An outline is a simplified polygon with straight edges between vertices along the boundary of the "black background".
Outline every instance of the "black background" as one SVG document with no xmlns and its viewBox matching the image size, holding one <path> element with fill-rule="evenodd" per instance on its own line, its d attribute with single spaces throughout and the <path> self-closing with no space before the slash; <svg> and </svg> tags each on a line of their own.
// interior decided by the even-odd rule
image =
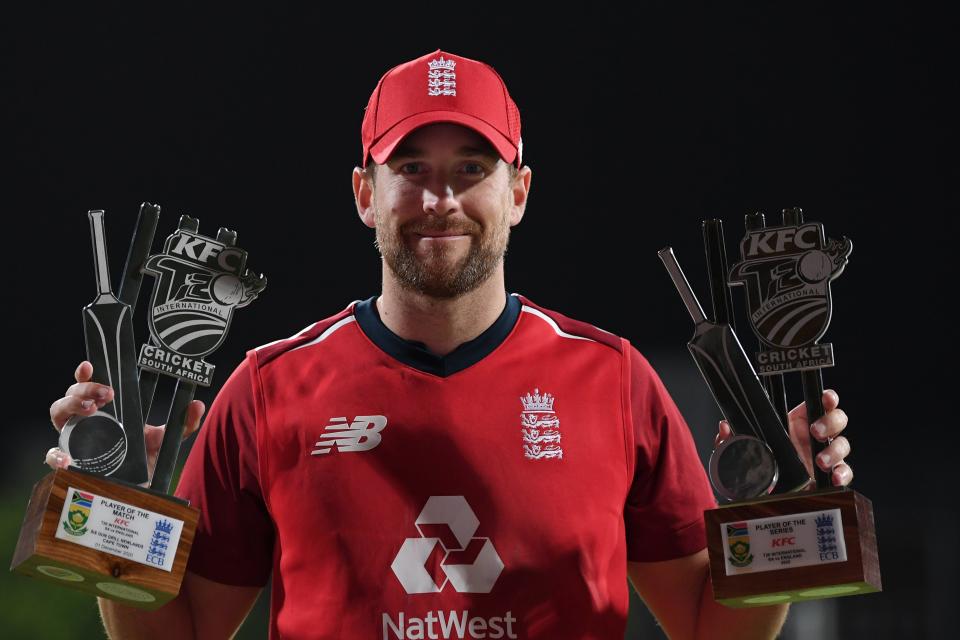
<svg viewBox="0 0 960 640">
<path fill-rule="evenodd" d="M 875 504 L 885 593 L 841 599 L 829 606 L 830 625 L 845 637 L 935 637 L 955 625 L 958 516 L 951 475 L 957 441 L 954 413 L 954 236 L 957 230 L 956 24 L 915 4 L 774 8 L 757 5 L 680 8 L 671 3 L 538 10 L 495 4 L 407 6 L 393 14 L 369 4 L 338 7 L 345 17 L 334 18 L 327 8 L 295 9 L 274 2 L 253 8 L 158 5 L 156 10 L 100 6 L 79 10 L 64 3 L 6 16 L 4 54 L 6 343 L 7 439 L 12 452 L 3 468 L 4 500 L 26 501 L 26 487 L 42 475 L 41 456 L 55 442 L 46 407 L 64 391 L 83 352 L 80 310 L 95 294 L 86 210 L 105 208 L 112 272 L 119 274 L 140 201 L 161 203 L 160 237 L 172 231 L 181 212 L 200 217 L 200 232 L 213 235 L 219 225 L 236 229 L 252 269 L 266 273 L 270 284 L 257 302 L 237 313 L 227 343 L 211 358 L 219 385 L 248 349 L 285 336 L 378 291 L 380 267 L 371 232 L 356 219 L 349 174 L 360 159 L 360 125 L 369 94 L 389 67 L 439 49 L 488 62 L 501 73 L 521 111 L 525 160 L 534 171 L 525 221 L 514 229 L 507 259 L 507 290 L 626 337 L 653 360 L 687 417 L 706 456 L 718 416 L 684 349 L 693 327 L 655 252 L 671 244 L 705 304 L 708 300 L 699 221 L 722 217 L 731 255 L 743 230 L 742 215 L 760 209 L 775 223 L 782 207 L 799 206 L 832 237 L 849 236 L 855 245 L 849 266 L 833 286 L 833 320 L 823 341 L 835 344 L 837 366 L 823 373 L 848 413 L 855 486 Z M 753 344 L 744 323 L 740 338 Z"/>
</svg>

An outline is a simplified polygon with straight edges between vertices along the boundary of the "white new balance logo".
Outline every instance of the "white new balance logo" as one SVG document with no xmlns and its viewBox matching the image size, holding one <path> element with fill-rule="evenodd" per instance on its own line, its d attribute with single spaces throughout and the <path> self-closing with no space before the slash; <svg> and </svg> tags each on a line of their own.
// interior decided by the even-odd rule
<svg viewBox="0 0 960 640">
<path fill-rule="evenodd" d="M 325 432 L 315 444 L 317 448 L 312 451 L 310 455 L 320 455 L 329 453 L 334 446 L 340 452 L 352 452 L 367 451 L 374 448 L 380 444 L 382 438 L 380 432 L 385 428 L 387 421 L 386 417 L 381 415 L 356 416 L 350 424 L 345 417 L 335 417 L 330 419 L 330 423 L 325 428 Z"/>
</svg>

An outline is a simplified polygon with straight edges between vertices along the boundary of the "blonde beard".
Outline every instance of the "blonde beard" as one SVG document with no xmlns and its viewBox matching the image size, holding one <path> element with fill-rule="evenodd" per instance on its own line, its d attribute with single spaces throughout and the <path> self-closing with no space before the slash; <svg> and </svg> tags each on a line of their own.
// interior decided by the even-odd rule
<svg viewBox="0 0 960 640">
<path fill-rule="evenodd" d="M 438 243 L 425 263 L 404 241 L 401 230 L 387 229 L 378 210 L 375 209 L 376 245 L 383 259 L 403 288 L 435 298 L 445 299 L 458 297 L 475 289 L 485 282 L 496 270 L 504 258 L 508 246 L 510 228 L 505 219 L 488 231 L 490 235 L 485 238 L 477 235 L 484 232 L 478 225 L 469 231 L 471 244 L 468 254 L 455 263 L 450 264 L 447 255 L 453 248 Z M 439 228 L 434 224 L 429 228 Z"/>
</svg>

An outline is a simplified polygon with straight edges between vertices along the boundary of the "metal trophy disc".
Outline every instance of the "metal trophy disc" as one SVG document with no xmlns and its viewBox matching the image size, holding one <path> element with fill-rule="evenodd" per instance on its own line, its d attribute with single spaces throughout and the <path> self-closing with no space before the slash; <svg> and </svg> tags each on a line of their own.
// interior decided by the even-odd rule
<svg viewBox="0 0 960 640">
<path fill-rule="evenodd" d="M 720 443 L 712 453 L 709 463 L 709 476 L 716 492 L 728 500 L 742 500 L 768 494 L 775 488 L 778 478 L 778 468 L 773 454 L 769 447 L 762 439 L 747 435 L 736 435 Z"/>
<path fill-rule="evenodd" d="M 234 309 L 248 305 L 264 289 L 267 279 L 246 269 L 246 252 L 236 247 L 236 233 L 222 227 L 214 239 L 198 234 L 198 220 L 182 215 L 178 229 L 166 239 L 163 254 L 149 255 L 161 207 L 143 203 L 116 298 L 111 291 L 102 211 L 90 211 L 98 294 L 83 313 L 87 355 L 94 367 L 93 380 L 114 387 L 114 399 L 91 416 L 71 418 L 61 432 L 60 445 L 74 461 L 69 468 L 53 471 L 34 486 L 10 570 L 144 609 L 156 609 L 178 595 L 200 512 L 185 501 L 167 494 L 185 424 L 187 408 L 197 384 L 210 385 L 215 366 L 201 359 L 223 343 Z M 178 379 L 150 488 L 143 430 L 160 373 Z M 144 272 L 156 278 L 149 324 L 151 339 L 136 355 L 132 318 Z"/>
<path fill-rule="evenodd" d="M 721 220 L 704 220 L 703 227 L 714 319 L 707 319 L 669 246 L 659 253 L 697 327 L 688 347 L 734 435 L 717 446 L 709 462 L 710 481 L 725 504 L 704 513 L 714 599 L 730 607 L 749 607 L 881 591 L 872 503 L 851 488 L 831 488 L 829 474 L 817 471 L 814 486 L 788 435 L 788 406 L 783 373 L 800 371 L 810 424 L 823 415 L 821 366 L 833 366 L 832 345 L 816 344 L 829 324 L 831 306 L 829 282 L 841 273 L 853 246 L 848 239 L 827 241 L 820 223 L 804 223 L 799 209 L 785 210 L 783 226 L 766 229 L 762 214 L 746 216 L 747 233 L 740 245 L 742 259 L 728 271 Z M 745 286 L 750 326 L 761 341 L 760 351 L 751 359 L 735 334 L 730 288 L 736 285 Z M 814 456 L 825 446 L 810 438 Z"/>
</svg>

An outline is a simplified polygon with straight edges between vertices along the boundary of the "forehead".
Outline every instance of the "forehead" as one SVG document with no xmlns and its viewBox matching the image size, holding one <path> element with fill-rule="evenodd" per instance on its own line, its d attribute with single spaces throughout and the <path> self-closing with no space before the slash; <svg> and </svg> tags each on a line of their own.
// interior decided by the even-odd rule
<svg viewBox="0 0 960 640">
<path fill-rule="evenodd" d="M 434 123 L 414 130 L 400 142 L 391 154 L 389 162 L 400 158 L 416 158 L 434 154 L 448 153 L 463 156 L 483 156 L 493 160 L 499 159 L 499 154 L 493 146 L 486 138 L 470 128 L 452 123 Z"/>
</svg>

